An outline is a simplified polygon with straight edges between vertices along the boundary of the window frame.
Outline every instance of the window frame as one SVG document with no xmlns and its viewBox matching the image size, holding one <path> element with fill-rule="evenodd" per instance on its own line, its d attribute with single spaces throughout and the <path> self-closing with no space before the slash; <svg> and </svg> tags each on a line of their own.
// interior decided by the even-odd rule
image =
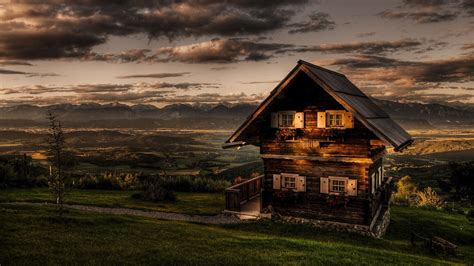
<svg viewBox="0 0 474 266">
<path fill-rule="evenodd" d="M 333 176 L 329 176 L 328 179 L 329 183 L 328 192 L 330 194 L 337 194 L 335 195 L 346 194 L 347 192 L 347 187 L 349 178 L 347 177 Z M 337 190 L 333 190 L 333 183 L 334 181 L 341 182 L 343 182 L 343 186 L 342 186 L 344 190 L 343 191 Z M 341 187 L 340 183 L 338 186 Z"/>
<path fill-rule="evenodd" d="M 295 128 L 295 119 L 296 111 L 282 111 L 278 112 L 278 128 Z M 283 117 L 285 116 L 291 116 L 291 125 L 289 124 L 283 124 Z"/>
<path fill-rule="evenodd" d="M 280 174 L 281 178 L 281 188 L 295 191 L 297 190 L 297 179 L 299 176 L 299 174 L 282 173 Z M 293 187 L 289 186 L 287 186 L 287 178 L 289 179 L 293 179 L 293 181 L 288 183 L 295 185 Z"/>
<path fill-rule="evenodd" d="M 340 110 L 327 110 L 326 113 L 326 127 L 329 128 L 343 128 L 345 127 L 344 122 L 344 112 L 346 111 Z M 331 124 L 331 121 L 340 121 L 340 124 Z M 335 117 L 333 118 L 335 119 L 331 119 L 331 116 Z M 340 117 L 340 119 L 336 119 L 339 117 Z"/>
</svg>

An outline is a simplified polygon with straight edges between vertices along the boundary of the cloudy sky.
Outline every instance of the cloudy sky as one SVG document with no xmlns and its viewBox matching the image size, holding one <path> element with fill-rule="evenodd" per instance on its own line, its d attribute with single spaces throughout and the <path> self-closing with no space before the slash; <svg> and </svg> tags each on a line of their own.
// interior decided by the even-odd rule
<svg viewBox="0 0 474 266">
<path fill-rule="evenodd" d="M 376 98 L 403 101 L 474 104 L 474 0 L 213 0 L 0 0 L 0 105 L 73 103 L 96 102 L 100 103 L 153 104 L 159 106 L 175 103 L 260 102 L 294 66 L 299 58 L 344 73 L 366 93 Z"/>
</svg>

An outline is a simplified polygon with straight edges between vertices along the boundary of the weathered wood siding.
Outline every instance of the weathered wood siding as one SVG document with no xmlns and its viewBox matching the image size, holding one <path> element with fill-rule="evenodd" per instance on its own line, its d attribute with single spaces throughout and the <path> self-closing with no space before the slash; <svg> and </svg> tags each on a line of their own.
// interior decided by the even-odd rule
<svg viewBox="0 0 474 266">
<path fill-rule="evenodd" d="M 361 224 L 366 222 L 366 212 L 368 207 L 367 200 L 367 195 L 369 187 L 368 178 L 368 174 L 369 164 L 348 163 L 334 162 L 319 162 L 304 160 L 292 160 L 264 159 L 265 174 L 263 186 L 262 205 L 264 208 L 270 205 L 276 210 L 283 214 L 316 219 L 331 220 L 345 222 L 357 223 Z M 320 193 L 320 177 L 327 177 L 329 176 L 342 176 L 357 180 L 357 197 L 351 197 L 351 200 L 346 208 L 330 207 L 320 199 L 324 196 Z M 295 173 L 306 177 L 306 192 L 298 193 L 298 200 L 294 202 L 289 201 L 282 203 L 275 200 L 275 194 L 277 191 L 273 190 L 273 174 L 279 174 L 282 173 Z"/>
</svg>

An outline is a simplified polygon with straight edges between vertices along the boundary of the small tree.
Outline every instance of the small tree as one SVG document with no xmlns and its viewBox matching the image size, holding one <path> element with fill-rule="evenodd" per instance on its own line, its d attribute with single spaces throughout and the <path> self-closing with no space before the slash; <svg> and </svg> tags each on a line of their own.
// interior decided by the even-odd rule
<svg viewBox="0 0 474 266">
<path fill-rule="evenodd" d="M 393 203 L 401 205 L 410 205 L 416 202 L 417 198 L 417 188 L 413 182 L 410 176 L 404 176 L 396 183 L 397 191 L 393 194 L 392 199 Z"/>
<path fill-rule="evenodd" d="M 48 136 L 48 159 L 50 163 L 50 171 L 48 179 L 48 186 L 54 197 L 55 197 L 56 205 L 59 216 L 62 216 L 63 212 L 63 207 L 66 184 L 66 176 L 64 172 L 64 166 L 65 162 L 64 149 L 65 144 L 64 135 L 62 128 L 61 122 L 57 118 L 51 111 L 48 111 L 48 118 L 50 123 L 49 127 Z"/>
</svg>

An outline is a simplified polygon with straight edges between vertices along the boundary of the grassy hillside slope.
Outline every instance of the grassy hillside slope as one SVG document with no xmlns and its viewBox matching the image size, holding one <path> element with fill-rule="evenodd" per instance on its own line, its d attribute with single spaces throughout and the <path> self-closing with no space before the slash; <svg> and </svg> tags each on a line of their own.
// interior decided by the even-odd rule
<svg viewBox="0 0 474 266">
<path fill-rule="evenodd" d="M 201 264 L 319 264 L 332 265 L 351 264 L 355 265 L 370 264 L 436 265 L 449 264 L 462 264 L 474 262 L 474 250 L 473 245 L 474 225 L 465 216 L 438 211 L 432 211 L 401 207 L 392 208 L 392 224 L 385 239 L 373 239 L 356 235 L 326 232 L 302 225 L 290 225 L 267 221 L 225 226 L 214 226 L 168 221 L 162 221 L 137 217 L 126 217 L 74 211 L 69 211 L 64 219 L 54 218 L 53 208 L 47 207 L 17 206 L 0 204 L 0 265 L 29 264 Z M 420 247 L 412 248 L 409 242 L 410 229 L 422 234 L 435 233 L 460 245 L 459 255 L 454 257 L 436 256 Z"/>
</svg>

